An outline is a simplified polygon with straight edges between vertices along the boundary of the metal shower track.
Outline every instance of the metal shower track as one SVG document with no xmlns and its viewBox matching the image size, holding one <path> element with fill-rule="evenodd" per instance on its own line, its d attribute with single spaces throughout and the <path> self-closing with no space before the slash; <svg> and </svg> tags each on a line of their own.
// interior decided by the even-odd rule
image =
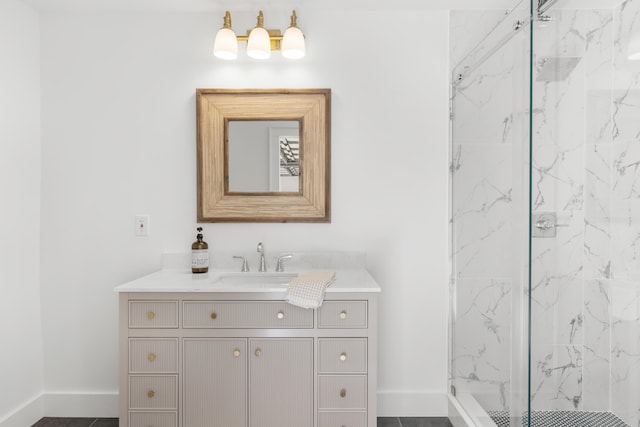
<svg viewBox="0 0 640 427">
<path fill-rule="evenodd" d="M 518 7 L 524 2 L 529 0 L 521 0 L 509 11 L 505 13 L 503 18 L 459 63 L 453 68 L 452 83 L 454 87 L 459 85 L 464 79 L 498 51 L 516 35 L 521 31 L 525 29 L 531 24 L 532 18 L 528 12 L 525 14 L 523 9 Z M 535 19 L 539 18 L 559 0 L 538 0 L 538 5 Z M 494 41 L 496 32 L 505 31 L 504 27 L 511 25 L 511 31 L 507 31 L 503 36 Z M 484 49 L 485 44 L 492 43 L 491 49 Z"/>
</svg>

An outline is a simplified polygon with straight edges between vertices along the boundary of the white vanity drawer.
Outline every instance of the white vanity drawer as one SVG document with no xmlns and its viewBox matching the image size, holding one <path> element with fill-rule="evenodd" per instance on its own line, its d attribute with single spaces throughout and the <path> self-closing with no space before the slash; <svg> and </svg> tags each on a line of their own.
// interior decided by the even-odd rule
<svg viewBox="0 0 640 427">
<path fill-rule="evenodd" d="M 178 328 L 178 301 L 129 301 L 129 328 Z"/>
<path fill-rule="evenodd" d="M 318 338 L 319 356 L 319 373 L 367 373 L 367 338 L 362 338 L 334 339 Z"/>
<path fill-rule="evenodd" d="M 177 412 L 129 412 L 129 427 L 177 427 Z"/>
<path fill-rule="evenodd" d="M 185 301 L 183 309 L 183 328 L 248 328 L 261 329 L 268 328 L 272 329 L 283 328 L 313 328 L 313 311 L 294 306 L 282 301 Z"/>
<path fill-rule="evenodd" d="M 319 409 L 323 410 L 338 409 L 343 409 L 366 410 L 367 403 L 367 377 L 364 375 L 338 375 L 334 376 L 324 375 L 318 376 L 319 382 Z"/>
<path fill-rule="evenodd" d="M 176 338 L 166 339 L 149 339 L 138 338 L 129 340 L 129 373 L 178 373 L 178 341 Z"/>
<path fill-rule="evenodd" d="M 367 427 L 367 412 L 319 412 L 319 427 Z"/>
<path fill-rule="evenodd" d="M 177 375 L 163 376 L 132 376 L 129 377 L 129 409 L 140 409 L 173 410 L 177 409 Z"/>
<path fill-rule="evenodd" d="M 325 301 L 318 312 L 318 328 L 348 328 L 363 329 L 367 328 L 367 301 Z"/>
</svg>

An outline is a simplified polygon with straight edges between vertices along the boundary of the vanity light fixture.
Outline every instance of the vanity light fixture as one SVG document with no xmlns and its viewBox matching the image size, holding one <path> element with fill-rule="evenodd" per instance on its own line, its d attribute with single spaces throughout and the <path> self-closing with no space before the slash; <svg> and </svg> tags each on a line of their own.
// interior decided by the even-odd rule
<svg viewBox="0 0 640 427">
<path fill-rule="evenodd" d="M 238 55 L 237 41 L 247 41 L 247 55 L 255 59 L 269 59 L 272 50 L 282 50 L 282 54 L 285 58 L 294 59 L 298 59 L 304 57 L 306 52 L 304 35 L 297 25 L 297 16 L 294 9 L 291 16 L 291 22 L 289 27 L 285 32 L 283 36 L 279 30 L 268 30 L 264 28 L 264 16 L 262 11 L 259 12 L 256 27 L 247 32 L 247 36 L 236 36 L 231 27 L 231 16 L 229 11 L 225 12 L 224 23 L 222 28 L 217 32 L 214 45 L 214 55 L 219 58 L 229 60 L 236 59 Z"/>
<path fill-rule="evenodd" d="M 229 60 L 237 59 L 238 53 L 238 48 L 236 36 L 231 27 L 231 14 L 227 11 L 224 18 L 224 26 L 217 32 L 214 45 L 214 55 L 219 58 Z"/>
<path fill-rule="evenodd" d="M 629 60 L 640 60 L 640 30 L 634 33 L 631 37 L 628 47 L 627 55 Z"/>
</svg>

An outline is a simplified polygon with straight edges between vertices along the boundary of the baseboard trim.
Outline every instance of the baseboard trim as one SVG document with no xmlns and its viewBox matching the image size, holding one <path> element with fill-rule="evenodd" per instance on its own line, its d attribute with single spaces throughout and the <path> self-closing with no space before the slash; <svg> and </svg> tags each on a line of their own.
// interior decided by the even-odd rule
<svg viewBox="0 0 640 427">
<path fill-rule="evenodd" d="M 378 417 L 446 417 L 448 413 L 448 407 L 447 396 L 445 392 L 425 391 L 378 391 L 377 395 L 378 409 Z"/>
<path fill-rule="evenodd" d="M 0 419 L 0 427 L 20 427 L 31 426 L 36 422 L 43 417 L 44 410 L 42 394 L 40 394 L 17 409 L 4 418 Z"/>
<path fill-rule="evenodd" d="M 94 392 L 90 393 L 74 392 L 48 392 L 36 397 L 0 422 L 0 427 L 23 427 L 32 425 L 43 417 L 94 417 L 115 418 L 119 417 L 119 398 L 118 392 Z M 379 391 L 377 396 L 378 404 L 377 416 L 384 417 L 446 417 L 448 413 L 448 399 L 445 393 L 429 391 Z"/>
<path fill-rule="evenodd" d="M 74 392 L 70 393 L 54 392 L 48 392 L 39 395 L 4 419 L 0 420 L 0 427 L 20 427 L 31 426 L 43 417 L 85 417 L 108 418 L 116 418 L 120 415 L 118 411 L 119 405 L 118 392 L 94 392 L 90 393 Z"/>
<path fill-rule="evenodd" d="M 53 417 L 85 417 L 108 418 L 116 418 L 119 414 L 119 396 L 118 392 L 93 392 L 89 393 L 77 392 L 48 392 L 43 395 L 44 407 L 44 416 Z"/>
</svg>

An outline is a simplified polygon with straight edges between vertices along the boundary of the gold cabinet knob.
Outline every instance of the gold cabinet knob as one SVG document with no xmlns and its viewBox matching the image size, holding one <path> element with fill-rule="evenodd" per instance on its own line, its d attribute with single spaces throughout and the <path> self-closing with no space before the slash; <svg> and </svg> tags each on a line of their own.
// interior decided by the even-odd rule
<svg viewBox="0 0 640 427">
<path fill-rule="evenodd" d="M 217 314 L 216 312 L 212 312 L 210 316 L 212 320 L 213 318 L 214 320 L 217 318 Z"/>
<path fill-rule="evenodd" d="M 149 390 L 147 393 L 148 398 L 153 398 L 155 394 L 156 393 L 152 390 Z"/>
<path fill-rule="evenodd" d="M 347 313 L 344 309 L 339 315 L 339 318 L 343 320 L 345 320 L 347 317 Z"/>
<path fill-rule="evenodd" d="M 239 349 L 235 349 L 233 352 L 233 356 L 235 357 L 239 357 L 240 355 L 240 351 Z"/>
<path fill-rule="evenodd" d="M 156 314 L 152 311 L 149 311 L 147 314 L 148 319 L 150 320 L 154 319 L 155 315 Z"/>
<path fill-rule="evenodd" d="M 346 353 L 342 352 L 344 353 L 341 353 L 339 357 L 340 361 L 346 361 L 347 357 Z"/>
<path fill-rule="evenodd" d="M 346 397 L 346 389 L 344 388 L 343 387 L 340 391 L 340 397 L 342 398 Z"/>
<path fill-rule="evenodd" d="M 156 358 L 156 355 L 154 353 L 150 353 L 148 356 L 149 363 L 150 362 L 154 362 Z"/>
<path fill-rule="evenodd" d="M 261 355 L 261 349 L 259 348 L 258 347 L 255 351 L 255 353 L 256 357 L 260 357 Z"/>
<path fill-rule="evenodd" d="M 283 311 L 279 311 L 277 314 L 277 318 L 279 319 L 283 319 L 284 317 L 284 313 Z"/>
</svg>

